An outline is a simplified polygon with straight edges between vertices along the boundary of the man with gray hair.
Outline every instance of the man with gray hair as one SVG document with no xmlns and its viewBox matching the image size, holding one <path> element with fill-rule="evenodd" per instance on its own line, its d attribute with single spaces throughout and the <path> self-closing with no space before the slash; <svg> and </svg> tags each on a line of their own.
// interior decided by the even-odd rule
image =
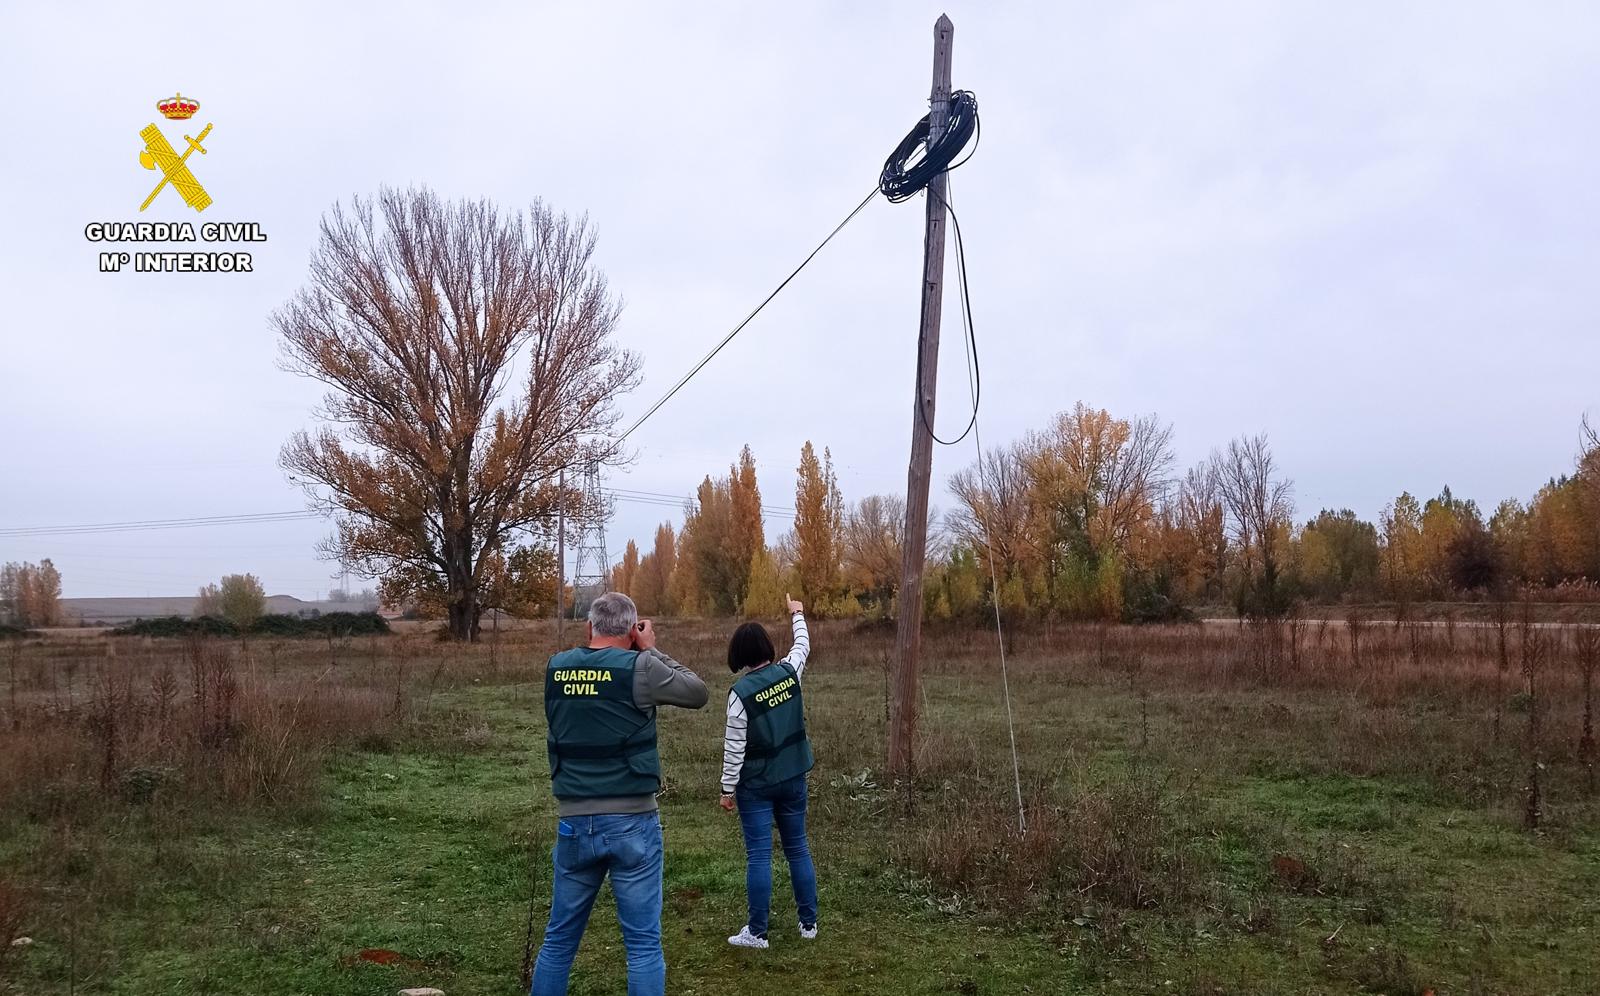
<svg viewBox="0 0 1600 996">
<path fill-rule="evenodd" d="M 546 666 L 545 701 L 552 789 L 560 805 L 553 859 L 552 909 L 533 975 L 532 996 L 565 996 L 571 967 L 601 884 L 609 874 L 628 961 L 628 996 L 662 996 L 665 991 L 665 961 L 661 943 L 663 840 L 656 797 L 662 783 L 656 735 L 656 708 L 665 704 L 698 710 L 708 702 L 708 689 L 697 675 L 658 650 L 651 620 L 639 621 L 633 600 L 618 592 L 598 596 L 589 608 L 588 645 L 557 653 Z"/>
</svg>

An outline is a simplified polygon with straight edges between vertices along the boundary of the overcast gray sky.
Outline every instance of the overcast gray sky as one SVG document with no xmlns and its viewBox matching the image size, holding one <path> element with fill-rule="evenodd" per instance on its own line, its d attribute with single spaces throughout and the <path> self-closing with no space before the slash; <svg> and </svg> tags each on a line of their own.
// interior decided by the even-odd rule
<svg viewBox="0 0 1600 996">
<path fill-rule="evenodd" d="M 646 381 L 625 407 L 638 414 L 774 286 L 873 184 L 884 157 L 926 107 L 934 4 L 342 4 L 273 2 L 194 14 L 130 4 L 8 4 L 0 18 L 0 74 L 12 124 L 4 181 L 1 528 L 296 510 L 303 502 L 275 465 L 281 442 L 308 423 L 318 389 L 279 370 L 267 315 L 302 283 L 317 221 L 329 204 L 389 184 L 427 183 L 446 196 L 488 197 L 511 208 L 539 196 L 598 225 L 601 264 L 627 303 L 620 337 L 645 358 Z M 1372 516 L 1401 488 L 1430 496 L 1445 484 L 1488 507 L 1570 468 L 1581 414 L 1600 405 L 1596 93 L 1600 95 L 1600 7 L 1586 3 L 955 3 L 954 80 L 980 98 L 983 146 L 955 178 L 983 359 L 985 442 L 1003 443 L 1081 399 L 1121 415 L 1155 412 L 1174 422 L 1181 465 L 1240 433 L 1268 432 L 1304 517 L 1330 505 Z M 832 448 L 847 498 L 905 488 L 923 207 L 878 201 L 637 437 L 640 460 L 613 486 L 682 495 L 751 443 L 768 505 L 791 505 L 797 452 L 807 438 Z M 315 596 L 335 569 L 313 555 L 324 523 L 293 523 L 0 540 L 0 560 L 55 558 L 69 596 L 184 594 L 228 571 L 256 572 L 271 592 Z M 259 221 L 268 235 L 250 274 L 100 274 L 89 221 Z M 155 120 L 171 138 L 214 123 L 195 171 L 216 202 L 200 217 L 167 192 L 141 217 L 153 174 L 138 168 L 139 130 Z M 941 428 L 958 428 L 965 393 L 953 306 L 947 306 Z M 622 503 L 608 531 L 614 557 L 673 510 Z M 152 105 L 178 89 L 203 104 L 195 123 L 162 122 Z M 970 444 L 936 453 L 934 503 L 949 506 L 943 480 L 974 457 Z"/>
</svg>

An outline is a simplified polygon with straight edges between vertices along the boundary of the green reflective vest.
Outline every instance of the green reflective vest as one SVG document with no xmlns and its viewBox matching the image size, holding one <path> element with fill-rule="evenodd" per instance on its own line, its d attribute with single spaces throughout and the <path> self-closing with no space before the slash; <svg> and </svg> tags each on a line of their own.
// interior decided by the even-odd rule
<svg viewBox="0 0 1600 996">
<path fill-rule="evenodd" d="M 634 670 L 639 653 L 615 648 L 575 648 L 555 655 L 547 665 L 545 681 L 545 708 L 549 731 L 547 743 L 553 793 L 559 800 L 655 794 L 661 783 L 655 712 L 638 708 L 634 702 Z"/>
<path fill-rule="evenodd" d="M 747 715 L 747 743 L 739 784 L 748 789 L 768 788 L 808 772 L 813 767 L 814 759 L 806 731 L 800 679 L 792 665 L 779 661 L 750 672 L 736 682 L 733 690 L 743 704 Z"/>
</svg>

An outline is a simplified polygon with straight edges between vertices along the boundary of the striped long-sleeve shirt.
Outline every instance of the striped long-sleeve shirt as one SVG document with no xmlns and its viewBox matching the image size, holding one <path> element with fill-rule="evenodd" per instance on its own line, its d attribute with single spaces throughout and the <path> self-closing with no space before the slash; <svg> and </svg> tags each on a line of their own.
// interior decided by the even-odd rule
<svg viewBox="0 0 1600 996">
<path fill-rule="evenodd" d="M 725 794 L 733 794 L 740 778 L 744 761 L 748 734 L 748 719 L 744 705 L 737 695 L 730 691 L 728 699 L 724 746 L 724 759 L 721 788 Z M 797 680 L 802 678 L 810 647 L 807 625 L 802 612 L 792 615 L 793 647 L 783 661 L 795 669 Z"/>
</svg>

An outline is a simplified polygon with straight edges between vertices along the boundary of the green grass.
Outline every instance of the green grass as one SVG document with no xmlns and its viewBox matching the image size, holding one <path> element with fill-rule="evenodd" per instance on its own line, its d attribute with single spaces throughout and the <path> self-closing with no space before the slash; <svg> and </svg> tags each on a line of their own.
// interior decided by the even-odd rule
<svg viewBox="0 0 1600 996">
<path fill-rule="evenodd" d="M 793 934 L 781 859 L 774 895 L 774 947 L 765 953 L 731 949 L 723 940 L 743 923 L 743 856 L 736 819 L 716 808 L 720 710 L 663 713 L 667 860 L 664 931 L 671 993 L 1009 994 L 1014 993 L 1600 993 L 1600 844 L 1592 805 L 1568 805 L 1543 836 L 1517 828 L 1514 796 L 1477 793 L 1445 757 L 1407 769 L 1398 756 L 1330 755 L 1325 746 L 1351 706 L 1345 697 L 1172 687 L 1148 690 L 1149 741 L 1142 736 L 1141 703 L 1124 678 L 1027 664 L 1013 673 L 1025 778 L 1040 798 L 1062 803 L 1104 781 L 1155 779 L 1192 809 L 1179 845 L 1193 852 L 1200 898 L 1175 908 L 1126 910 L 1090 894 L 1048 893 L 1024 908 L 996 909 L 907 863 L 905 846 L 943 806 L 992 800 L 1002 814 L 1010 788 L 1004 715 L 990 674 L 956 671 L 927 677 L 925 781 L 912 806 L 844 778 L 881 769 L 882 675 L 869 666 L 813 671 L 806 693 L 820 760 L 813 778 L 812 841 L 820 875 L 823 939 L 809 945 Z M 57 890 L 57 916 L 29 927 L 37 942 L 0 969 L 0 993 L 389 995 L 406 986 L 435 985 L 451 994 L 515 994 L 530 893 L 542 928 L 554 818 L 543 754 L 544 723 L 536 685 L 485 680 L 439 691 L 414 730 L 394 736 L 391 750 L 335 752 L 310 805 L 237 812 L 127 805 L 72 834 L 8 813 L 0 861 Z M 625 961 L 608 896 L 602 898 L 577 962 L 573 994 L 621 993 Z M 1275 880 L 1269 865 L 1277 854 L 1303 861 L 1315 881 L 1295 886 Z M 363 948 L 395 949 L 421 966 L 380 966 L 351 960 Z M 1425 733 L 1452 716 L 1411 709 L 1406 720 Z M 462 736 L 467 725 L 487 725 L 488 738 Z"/>
<path fill-rule="evenodd" d="M 133 994 L 275 993 L 378 994 L 425 983 L 460 993 L 515 993 L 529 896 L 529 847 L 538 851 L 539 918 L 547 911 L 547 854 L 554 820 L 542 755 L 543 723 L 523 689 L 487 688 L 448 704 L 487 718 L 495 735 L 490 747 L 473 753 L 350 753 L 331 766 L 323 810 L 302 823 L 261 818 L 236 835 L 203 835 L 194 840 L 181 862 L 212 874 L 169 875 L 160 890 L 106 923 L 102 941 L 112 949 L 94 991 Z M 664 930 L 674 992 L 746 991 L 805 978 L 812 992 L 944 992 L 968 979 L 1017 988 L 1059 978 L 1068 965 L 1047 943 L 1026 934 L 1013 938 L 941 915 L 916 896 L 906 895 L 869 846 L 842 846 L 836 833 L 815 842 L 826 870 L 821 899 L 828 911 L 826 943 L 804 947 L 784 930 L 766 955 L 735 951 L 722 941 L 743 919 L 743 858 L 736 821 L 713 806 L 715 795 L 676 790 L 663 802 L 668 844 Z M 574 994 L 619 992 L 623 951 L 608 896 L 598 906 L 574 975 Z M 28 992 L 65 992 L 65 952 L 44 941 L 27 952 Z M 424 971 L 343 962 L 362 948 L 393 948 L 434 967 Z M 704 717 L 663 723 L 670 766 L 689 752 L 690 725 L 703 732 Z"/>
</svg>

